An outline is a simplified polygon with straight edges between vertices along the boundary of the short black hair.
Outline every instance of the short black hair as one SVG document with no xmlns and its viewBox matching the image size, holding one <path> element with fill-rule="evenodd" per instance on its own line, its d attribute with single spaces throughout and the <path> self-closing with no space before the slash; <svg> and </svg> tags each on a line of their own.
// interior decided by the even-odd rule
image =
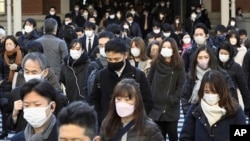
<svg viewBox="0 0 250 141">
<path fill-rule="evenodd" d="M 76 27 L 75 30 L 77 32 L 83 32 L 83 28 L 81 27 Z"/>
<path fill-rule="evenodd" d="M 124 16 L 127 18 L 131 17 L 134 18 L 133 14 L 129 12 L 130 13 L 128 13 Z"/>
<path fill-rule="evenodd" d="M 93 29 L 94 31 L 96 29 L 96 25 L 94 23 L 87 21 L 86 21 L 84 25 L 84 29 L 89 28 Z"/>
<path fill-rule="evenodd" d="M 85 128 L 85 133 L 82 133 L 87 136 L 92 140 L 98 133 L 98 125 L 97 114 L 95 111 L 94 107 L 89 105 L 90 104 L 80 101 L 74 101 L 65 107 L 59 112 L 58 117 L 58 123 L 59 127 L 65 125 L 71 124 L 79 126 L 83 128 Z M 74 132 L 73 130 L 72 132 Z"/>
<path fill-rule="evenodd" d="M 114 38 L 116 39 L 109 40 L 106 44 L 105 48 L 105 52 L 112 52 L 124 54 L 128 51 L 128 48 L 125 42 L 118 38 Z"/>
<path fill-rule="evenodd" d="M 56 30 L 58 25 L 57 21 L 53 18 L 47 18 L 44 22 L 44 29 L 45 33 L 52 33 Z"/>
<path fill-rule="evenodd" d="M 32 18 L 29 18 L 25 20 L 25 23 L 28 22 L 34 26 L 32 27 L 36 27 L 37 25 L 36 20 Z"/>
<path fill-rule="evenodd" d="M 112 23 L 108 25 L 105 29 L 107 31 L 109 31 L 117 35 L 121 34 L 121 29 L 119 25 L 115 23 Z"/>
<path fill-rule="evenodd" d="M 19 36 L 18 37 L 23 35 L 22 31 L 17 31 L 15 34 L 15 36 Z"/>
<path fill-rule="evenodd" d="M 33 40 L 35 41 L 31 41 L 28 45 L 27 50 L 28 48 L 28 52 L 35 52 L 44 53 L 43 46 L 39 41 Z"/>
<path fill-rule="evenodd" d="M 246 35 L 247 37 L 247 33 L 246 29 L 239 29 L 238 31 L 239 35 Z"/>
<path fill-rule="evenodd" d="M 102 38 L 106 38 L 113 39 L 115 37 L 113 33 L 108 31 L 103 31 L 98 34 L 98 39 Z"/>
<path fill-rule="evenodd" d="M 194 35 L 196 29 L 199 28 L 203 29 L 206 35 L 207 34 L 209 33 L 208 29 L 206 25 L 202 23 L 197 23 L 194 28 L 192 36 L 193 35 Z"/>
<path fill-rule="evenodd" d="M 72 17 L 71 13 L 66 13 L 64 17 L 64 18 L 68 18 L 72 19 Z"/>
<path fill-rule="evenodd" d="M 27 82 L 22 85 L 20 92 L 21 100 L 23 100 L 25 96 L 29 93 L 33 91 L 40 95 L 41 96 L 48 100 L 48 102 L 55 101 L 56 101 L 56 92 L 55 88 L 48 82 L 49 81 L 36 79 L 32 79 Z"/>
<path fill-rule="evenodd" d="M 224 25 L 220 24 L 218 24 L 215 29 L 215 33 L 217 33 L 217 31 L 218 31 L 224 34 L 226 31 L 226 27 Z"/>
</svg>

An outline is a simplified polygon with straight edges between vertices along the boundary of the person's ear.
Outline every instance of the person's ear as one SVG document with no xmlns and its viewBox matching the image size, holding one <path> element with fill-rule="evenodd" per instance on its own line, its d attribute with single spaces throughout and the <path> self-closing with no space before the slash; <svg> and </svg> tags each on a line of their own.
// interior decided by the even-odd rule
<svg viewBox="0 0 250 141">
<path fill-rule="evenodd" d="M 125 54 L 125 59 L 128 59 L 129 53 L 129 52 L 128 50 Z"/>
<path fill-rule="evenodd" d="M 50 110 L 53 112 L 54 111 L 56 107 L 56 103 L 53 101 L 52 100 Z"/>
<path fill-rule="evenodd" d="M 100 136 L 95 136 L 93 139 L 93 141 L 100 141 L 101 140 Z"/>
<path fill-rule="evenodd" d="M 47 76 L 49 72 L 49 68 L 45 68 L 47 69 L 44 69 L 44 71 L 42 75 L 43 75 L 43 78 Z"/>
</svg>

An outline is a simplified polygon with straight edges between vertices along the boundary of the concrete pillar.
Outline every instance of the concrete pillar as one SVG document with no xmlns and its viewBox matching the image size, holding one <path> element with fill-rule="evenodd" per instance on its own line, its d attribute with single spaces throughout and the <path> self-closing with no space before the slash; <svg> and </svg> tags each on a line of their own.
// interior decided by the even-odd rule
<svg viewBox="0 0 250 141">
<path fill-rule="evenodd" d="M 236 17 L 236 0 L 231 0 L 231 17 Z"/>
<path fill-rule="evenodd" d="M 11 8 L 12 4 L 11 6 L 11 0 L 7 0 L 7 35 L 11 35 L 12 33 L 12 20 L 11 16 L 12 16 Z"/>
<path fill-rule="evenodd" d="M 69 12 L 70 10 L 70 1 L 68 0 L 61 0 L 61 14 L 63 15 Z"/>
<path fill-rule="evenodd" d="M 229 19 L 229 0 L 221 0 L 221 24 L 224 24 L 222 25 L 227 26 Z"/>
<path fill-rule="evenodd" d="M 14 35 L 17 31 L 21 31 L 22 29 L 22 0 L 13 0 L 13 17 L 14 21 L 13 19 L 14 23 L 13 21 L 14 25 Z"/>
<path fill-rule="evenodd" d="M 203 0 L 203 3 L 205 10 L 206 8 L 208 12 L 211 12 L 212 10 L 212 4 L 211 0 Z"/>
</svg>

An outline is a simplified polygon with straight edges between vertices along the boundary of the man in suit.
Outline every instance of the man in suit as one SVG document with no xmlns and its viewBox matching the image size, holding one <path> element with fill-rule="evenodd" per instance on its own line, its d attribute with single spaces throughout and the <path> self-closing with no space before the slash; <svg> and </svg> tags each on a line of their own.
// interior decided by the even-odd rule
<svg viewBox="0 0 250 141">
<path fill-rule="evenodd" d="M 84 27 L 84 36 L 79 40 L 82 40 L 82 45 L 85 51 L 86 50 L 88 54 L 88 55 L 91 60 L 95 60 L 96 56 L 96 53 L 100 52 L 99 51 L 97 47 L 98 43 L 98 39 L 94 31 L 95 31 L 95 24 L 91 22 L 85 22 Z"/>
</svg>

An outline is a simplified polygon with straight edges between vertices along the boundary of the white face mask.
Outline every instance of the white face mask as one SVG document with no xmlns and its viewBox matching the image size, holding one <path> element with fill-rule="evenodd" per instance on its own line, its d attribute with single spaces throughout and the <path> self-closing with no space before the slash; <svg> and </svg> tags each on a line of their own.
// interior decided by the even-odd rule
<svg viewBox="0 0 250 141">
<path fill-rule="evenodd" d="M 131 51 L 130 49 L 132 55 L 135 57 L 138 57 L 140 54 L 140 49 L 136 47 L 132 48 L 131 47 Z"/>
<path fill-rule="evenodd" d="M 55 12 L 50 12 L 50 15 L 55 15 Z"/>
<path fill-rule="evenodd" d="M 109 15 L 110 20 L 111 19 L 114 19 L 115 17 L 115 15 Z"/>
<path fill-rule="evenodd" d="M 208 66 L 209 59 L 201 59 L 203 60 L 198 60 L 198 66 L 204 70 L 205 70 L 209 67 Z"/>
<path fill-rule="evenodd" d="M 116 107 L 116 110 L 117 114 L 121 117 L 125 117 L 129 116 L 133 114 L 135 107 L 134 109 L 134 105 L 129 104 L 125 102 L 117 102 L 115 103 Z"/>
<path fill-rule="evenodd" d="M 105 48 L 103 47 L 101 48 L 99 48 L 99 52 L 101 56 L 106 57 Z"/>
<path fill-rule="evenodd" d="M 178 20 L 176 20 L 175 23 L 178 24 L 181 22 Z"/>
<path fill-rule="evenodd" d="M 75 9 L 74 7 L 75 11 L 77 11 L 78 13 L 79 9 L 77 6 Z"/>
<path fill-rule="evenodd" d="M 91 31 L 87 30 L 86 32 L 85 30 L 85 35 L 90 38 L 93 34 L 93 31 Z"/>
<path fill-rule="evenodd" d="M 237 39 L 235 38 L 231 38 L 229 39 L 231 44 L 232 45 L 236 45 L 237 43 Z"/>
<path fill-rule="evenodd" d="M 231 26 L 235 26 L 235 21 L 231 21 L 230 24 Z"/>
<path fill-rule="evenodd" d="M 132 24 L 133 20 L 131 20 L 127 22 L 130 24 Z"/>
<path fill-rule="evenodd" d="M 28 108 L 24 108 L 23 110 L 24 114 L 23 116 L 26 121 L 34 128 L 38 128 L 42 126 L 49 118 L 51 116 L 51 112 L 47 117 L 46 112 L 46 110 L 52 105 L 50 104 L 46 107 L 42 107 Z"/>
<path fill-rule="evenodd" d="M 152 31 L 156 34 L 159 34 L 160 33 L 160 29 L 156 29 Z"/>
<path fill-rule="evenodd" d="M 65 25 L 67 25 L 73 21 L 65 21 Z"/>
<path fill-rule="evenodd" d="M 130 13 L 134 15 L 135 13 L 135 11 L 130 11 L 132 12 Z"/>
<path fill-rule="evenodd" d="M 196 19 L 197 15 L 195 14 L 191 14 L 191 19 L 194 19 L 192 20 Z"/>
<path fill-rule="evenodd" d="M 183 41 L 184 44 L 189 44 L 191 42 L 191 38 L 184 38 Z"/>
<path fill-rule="evenodd" d="M 79 50 L 72 50 L 71 48 L 70 53 L 70 57 L 71 55 L 72 59 L 76 60 L 79 59 L 82 53 L 82 51 L 81 50 L 77 51 Z"/>
<path fill-rule="evenodd" d="M 26 33 L 29 33 L 34 29 L 30 26 L 25 26 L 24 29 Z"/>
<path fill-rule="evenodd" d="M 220 99 L 220 98 L 218 94 L 214 94 L 204 93 L 203 100 L 204 98 L 205 102 L 211 106 L 212 106 L 218 103 Z"/>
<path fill-rule="evenodd" d="M 117 18 L 121 18 L 121 14 L 116 14 Z"/>
<path fill-rule="evenodd" d="M 200 36 L 195 36 L 194 38 L 195 42 L 199 45 L 204 45 L 206 41 L 206 37 Z"/>
<path fill-rule="evenodd" d="M 85 11 L 82 15 L 82 16 L 87 17 L 88 15 L 87 11 L 86 13 Z"/>
<path fill-rule="evenodd" d="M 220 61 L 224 63 L 228 61 L 229 59 L 229 55 L 219 54 L 219 57 Z"/>
<path fill-rule="evenodd" d="M 167 33 L 163 32 L 164 37 L 168 38 L 169 36 L 170 38 L 171 32 L 165 32 Z"/>
<path fill-rule="evenodd" d="M 125 29 L 129 29 L 129 26 L 128 25 L 124 25 L 123 28 Z"/>
<path fill-rule="evenodd" d="M 42 77 L 44 71 L 43 71 L 39 74 L 34 74 L 30 75 L 24 74 L 24 78 L 26 82 L 27 82 L 32 79 L 40 79 L 38 80 L 42 79 L 43 75 Z"/>
<path fill-rule="evenodd" d="M 164 58 L 171 57 L 173 54 L 173 49 L 167 48 L 162 48 L 161 52 L 160 53 Z"/>
</svg>

